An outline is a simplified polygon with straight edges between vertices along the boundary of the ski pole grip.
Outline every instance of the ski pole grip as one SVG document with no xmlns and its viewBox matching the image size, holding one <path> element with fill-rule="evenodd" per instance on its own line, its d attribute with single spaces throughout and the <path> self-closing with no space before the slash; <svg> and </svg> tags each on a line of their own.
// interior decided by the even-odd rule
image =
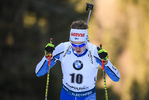
<svg viewBox="0 0 149 100">
<path fill-rule="evenodd" d="M 102 49 L 102 44 L 100 44 L 100 49 Z"/>
<path fill-rule="evenodd" d="M 50 43 L 52 43 L 53 39 L 54 38 L 50 38 Z"/>
<path fill-rule="evenodd" d="M 87 4 L 86 9 L 87 12 L 90 7 L 90 10 L 93 10 L 94 5 L 89 3 L 85 3 Z"/>
</svg>

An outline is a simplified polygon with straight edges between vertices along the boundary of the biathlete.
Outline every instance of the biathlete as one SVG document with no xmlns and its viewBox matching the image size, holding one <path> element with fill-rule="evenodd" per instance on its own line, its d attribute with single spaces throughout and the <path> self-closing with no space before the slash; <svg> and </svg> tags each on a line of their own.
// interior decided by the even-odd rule
<svg viewBox="0 0 149 100">
<path fill-rule="evenodd" d="M 112 64 L 109 60 L 107 51 L 89 42 L 88 43 L 87 37 L 88 33 L 87 28 L 88 30 L 88 26 L 84 21 L 81 20 L 72 22 L 71 26 L 70 35 L 70 41 L 61 43 L 55 47 L 54 46 L 53 42 L 49 43 L 45 46 L 44 53 L 45 55 L 39 63 L 37 64 L 35 72 L 38 77 L 42 76 L 46 74 L 48 70 L 48 57 L 49 53 L 52 53 L 52 57 L 50 67 L 51 68 L 59 61 L 61 62 L 62 74 L 63 74 L 62 85 L 60 100 L 96 100 L 95 86 L 96 82 L 99 65 L 102 66 L 101 60 L 104 60 L 104 65 L 105 71 L 107 74 L 113 81 L 118 82 L 120 78 L 120 76 L 119 72 Z"/>
</svg>

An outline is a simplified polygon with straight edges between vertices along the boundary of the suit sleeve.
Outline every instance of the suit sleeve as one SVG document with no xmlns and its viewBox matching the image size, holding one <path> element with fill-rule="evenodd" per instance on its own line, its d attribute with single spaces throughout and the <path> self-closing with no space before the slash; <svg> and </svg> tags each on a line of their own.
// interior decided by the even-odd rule
<svg viewBox="0 0 149 100">
<path fill-rule="evenodd" d="M 120 76 L 119 72 L 116 68 L 116 66 L 115 68 L 109 60 L 108 59 L 108 63 L 106 64 L 104 68 L 105 68 L 105 71 L 107 74 L 113 81 L 118 82 L 120 78 Z"/>
<path fill-rule="evenodd" d="M 107 73 L 107 74 L 113 81 L 118 82 L 120 78 L 120 76 L 119 72 L 116 67 L 113 66 L 109 59 L 108 60 L 107 64 L 104 65 L 105 72 Z M 102 64 L 101 59 L 98 55 L 97 50 L 94 51 L 94 56 L 96 60 L 97 64 L 98 62 L 102 68 Z"/>
<path fill-rule="evenodd" d="M 41 61 L 37 64 L 35 71 L 36 75 L 39 77 L 45 75 L 48 71 L 49 66 L 48 65 L 49 60 L 44 56 Z M 59 43 L 58 47 L 57 45 L 54 51 L 53 50 L 52 60 L 51 58 L 50 68 L 51 68 L 61 59 L 61 55 L 62 55 L 64 51 L 63 52 L 64 47 L 62 42 L 60 45 Z"/>
<path fill-rule="evenodd" d="M 104 66 L 105 71 L 107 74 L 113 81 L 118 82 L 120 78 L 120 76 L 119 72 L 116 68 L 116 66 L 115 68 L 109 60 L 108 59 L 108 63 L 105 65 Z M 102 67 L 102 63 L 101 60 L 96 57 L 94 58 L 96 58 L 96 62 L 100 64 L 101 68 Z"/>
</svg>

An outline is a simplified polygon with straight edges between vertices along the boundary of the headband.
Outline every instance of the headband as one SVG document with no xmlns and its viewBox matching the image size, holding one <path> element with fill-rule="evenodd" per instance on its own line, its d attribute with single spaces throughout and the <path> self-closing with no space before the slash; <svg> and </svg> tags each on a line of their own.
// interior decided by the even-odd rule
<svg viewBox="0 0 149 100">
<path fill-rule="evenodd" d="M 71 29 L 70 32 L 70 40 L 73 41 L 87 41 L 87 36 L 88 34 L 87 29 Z"/>
</svg>

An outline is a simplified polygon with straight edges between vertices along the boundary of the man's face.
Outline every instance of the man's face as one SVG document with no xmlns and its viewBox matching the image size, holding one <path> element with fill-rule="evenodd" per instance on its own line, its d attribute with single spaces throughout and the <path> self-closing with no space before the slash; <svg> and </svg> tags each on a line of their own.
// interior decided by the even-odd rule
<svg viewBox="0 0 149 100">
<path fill-rule="evenodd" d="M 84 51 L 86 47 L 86 42 L 82 42 L 78 41 L 77 42 L 75 41 L 71 41 L 71 44 L 73 48 L 76 52 L 78 54 L 82 54 Z"/>
</svg>

